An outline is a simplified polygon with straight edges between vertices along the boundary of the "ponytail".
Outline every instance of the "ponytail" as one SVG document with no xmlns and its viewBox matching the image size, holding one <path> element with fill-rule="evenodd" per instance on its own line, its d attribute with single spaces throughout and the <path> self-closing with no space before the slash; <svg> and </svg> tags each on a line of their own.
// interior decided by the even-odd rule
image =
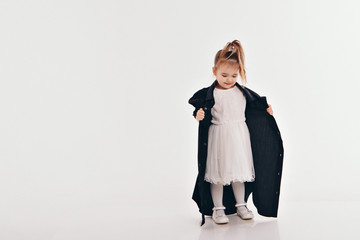
<svg viewBox="0 0 360 240">
<path fill-rule="evenodd" d="M 220 50 L 217 52 L 215 57 L 214 64 L 215 69 L 219 69 L 217 68 L 222 64 L 226 63 L 234 65 L 238 67 L 239 69 L 240 76 L 242 80 L 244 85 L 247 83 L 245 65 L 245 60 L 244 51 L 241 44 L 239 40 L 235 40 L 227 43 L 224 48 Z"/>
</svg>

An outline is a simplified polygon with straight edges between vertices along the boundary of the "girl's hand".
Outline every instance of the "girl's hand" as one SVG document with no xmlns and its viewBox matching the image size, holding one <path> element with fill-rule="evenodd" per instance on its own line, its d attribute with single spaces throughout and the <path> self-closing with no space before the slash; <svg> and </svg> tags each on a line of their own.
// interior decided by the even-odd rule
<svg viewBox="0 0 360 240">
<path fill-rule="evenodd" d="M 196 115 L 196 119 L 198 122 L 204 119 L 205 113 L 203 109 L 201 108 L 197 111 Z"/>
<path fill-rule="evenodd" d="M 270 104 L 267 104 L 270 106 L 267 108 L 267 112 L 271 115 L 273 115 L 273 111 Z"/>
</svg>

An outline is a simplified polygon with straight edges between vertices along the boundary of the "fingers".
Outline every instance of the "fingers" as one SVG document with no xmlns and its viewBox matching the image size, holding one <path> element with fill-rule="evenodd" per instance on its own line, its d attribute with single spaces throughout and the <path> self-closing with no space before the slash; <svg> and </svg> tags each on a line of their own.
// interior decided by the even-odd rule
<svg viewBox="0 0 360 240">
<path fill-rule="evenodd" d="M 201 117 L 204 117 L 205 115 L 205 113 L 203 109 L 201 107 L 198 111 L 198 115 Z"/>
<path fill-rule="evenodd" d="M 197 111 L 196 118 L 198 121 L 199 121 L 204 119 L 205 115 L 205 113 L 203 109 L 201 108 Z"/>
<path fill-rule="evenodd" d="M 267 108 L 267 112 L 271 115 L 273 115 L 273 110 L 270 104 L 267 105 L 270 107 Z"/>
</svg>

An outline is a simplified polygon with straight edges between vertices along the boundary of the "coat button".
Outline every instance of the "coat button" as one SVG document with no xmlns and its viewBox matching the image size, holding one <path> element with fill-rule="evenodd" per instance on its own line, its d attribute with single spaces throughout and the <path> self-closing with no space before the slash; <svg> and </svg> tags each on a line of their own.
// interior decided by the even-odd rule
<svg viewBox="0 0 360 240">
<path fill-rule="evenodd" d="M 204 107 L 204 110 L 207 110 L 207 107 Z"/>
<path fill-rule="evenodd" d="M 282 155 L 282 153 L 280 153 L 280 158 Z"/>
<path fill-rule="evenodd" d="M 278 175 L 280 175 L 280 172 L 278 172 Z"/>
<path fill-rule="evenodd" d="M 201 167 L 201 164 L 199 162 L 198 166 Z"/>
<path fill-rule="evenodd" d="M 203 143 L 205 147 L 207 144 L 206 142 Z"/>
<path fill-rule="evenodd" d="M 275 193 L 278 194 L 278 191 Z"/>
</svg>

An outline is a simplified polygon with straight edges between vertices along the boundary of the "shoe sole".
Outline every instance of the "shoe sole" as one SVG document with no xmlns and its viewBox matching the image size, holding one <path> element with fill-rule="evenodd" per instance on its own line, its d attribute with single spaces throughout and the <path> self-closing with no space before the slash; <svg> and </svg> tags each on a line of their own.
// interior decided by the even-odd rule
<svg viewBox="0 0 360 240">
<path fill-rule="evenodd" d="M 253 216 L 251 217 L 243 217 L 239 215 L 238 215 L 241 219 L 245 220 L 249 220 L 255 218 Z"/>
<path fill-rule="evenodd" d="M 245 220 L 249 220 L 254 218 L 254 216 L 252 213 L 250 217 L 244 217 L 240 215 L 242 214 L 237 213 L 237 214 L 241 219 Z"/>
<path fill-rule="evenodd" d="M 215 223 L 218 224 L 225 224 L 229 223 L 229 220 L 227 220 L 223 222 L 218 222 L 213 218 L 212 218 Z"/>
<path fill-rule="evenodd" d="M 213 221 L 217 224 L 226 224 L 230 221 L 224 222 L 217 222 Z"/>
</svg>

